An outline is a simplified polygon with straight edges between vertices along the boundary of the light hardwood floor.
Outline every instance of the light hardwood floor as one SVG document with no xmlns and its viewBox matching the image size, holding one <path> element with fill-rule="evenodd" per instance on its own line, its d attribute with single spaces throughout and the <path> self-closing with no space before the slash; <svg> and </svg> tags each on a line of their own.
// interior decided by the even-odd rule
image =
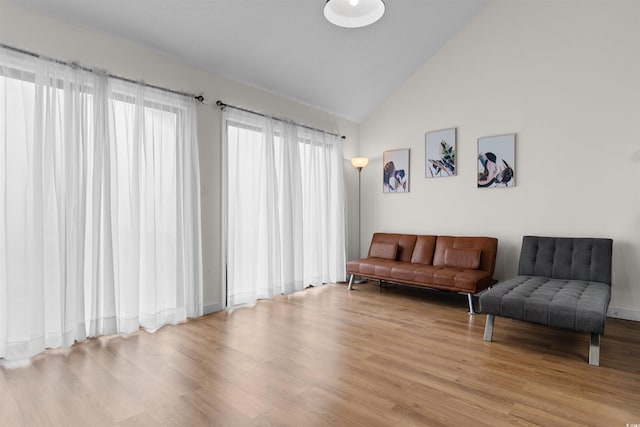
<svg viewBox="0 0 640 427">
<path fill-rule="evenodd" d="M 640 323 L 608 318 L 601 344 L 601 367 L 587 365 L 588 335 L 496 318 L 493 343 L 482 341 L 485 315 L 467 316 L 465 296 L 401 288 L 378 288 L 377 283 L 367 283 L 350 292 L 341 284 L 311 289 L 229 312 L 220 312 L 176 326 L 165 327 L 153 334 L 140 332 L 128 337 L 101 338 L 78 344 L 67 350 L 51 350 L 33 358 L 32 366 L 11 370 L 0 368 L 0 426 L 101 426 L 219 425 L 224 426 L 397 426 L 410 425 L 433 426 L 565 425 L 623 426 L 640 422 Z"/>
</svg>

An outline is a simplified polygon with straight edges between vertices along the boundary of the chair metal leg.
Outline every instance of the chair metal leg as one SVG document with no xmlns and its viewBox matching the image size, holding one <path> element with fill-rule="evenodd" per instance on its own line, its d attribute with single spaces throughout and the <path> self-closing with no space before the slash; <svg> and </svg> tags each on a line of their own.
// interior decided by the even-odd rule
<svg viewBox="0 0 640 427">
<path fill-rule="evenodd" d="M 600 348 L 600 335 L 598 334 L 591 333 L 590 339 L 589 360 L 589 364 L 595 366 L 599 366 Z"/>
<path fill-rule="evenodd" d="M 484 336 L 484 340 L 489 342 L 492 341 L 492 335 L 494 323 L 494 315 L 490 314 L 487 314 L 485 326 Z"/>
<path fill-rule="evenodd" d="M 469 309 L 468 315 L 473 315 L 477 314 L 474 309 L 473 298 L 473 296 L 469 293 L 467 293 Z"/>
<path fill-rule="evenodd" d="M 348 290 L 352 290 L 353 288 L 354 274 L 351 274 L 348 287 Z"/>
</svg>

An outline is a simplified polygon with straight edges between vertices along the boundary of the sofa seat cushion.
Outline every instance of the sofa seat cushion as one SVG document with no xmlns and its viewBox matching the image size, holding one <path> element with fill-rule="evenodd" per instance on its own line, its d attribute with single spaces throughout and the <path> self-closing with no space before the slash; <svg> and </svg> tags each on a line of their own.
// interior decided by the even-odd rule
<svg viewBox="0 0 640 427">
<path fill-rule="evenodd" d="M 444 267 L 434 272 L 433 277 L 433 284 L 445 287 L 449 287 L 453 288 L 455 284 L 455 276 L 459 274 L 465 270 L 458 268 Z"/>
<path fill-rule="evenodd" d="M 421 283 L 430 284 L 434 283 L 433 278 L 434 273 L 443 268 L 441 267 L 429 266 L 423 265 L 418 268 L 414 273 L 414 281 Z"/>
<path fill-rule="evenodd" d="M 393 267 L 401 263 L 397 261 L 378 258 L 367 258 L 347 262 L 347 273 L 357 275 L 362 275 L 381 278 L 391 278 L 391 271 Z"/>
<path fill-rule="evenodd" d="M 380 277 L 386 278 L 388 277 L 392 277 L 391 274 L 392 268 L 396 266 L 398 262 L 391 260 L 379 260 L 380 262 L 375 266 L 374 275 Z"/>
<path fill-rule="evenodd" d="M 382 259 L 372 258 L 366 258 L 363 259 L 356 260 L 347 262 L 347 272 L 351 274 L 367 274 L 371 275 L 375 274 L 375 270 L 376 266 L 386 261 Z"/>
<path fill-rule="evenodd" d="M 576 280 L 556 279 L 534 276 L 518 276 L 499 284 L 485 293 L 480 297 L 481 311 L 490 314 L 583 332 L 603 334 L 607 308 L 610 300 L 611 290 L 610 286 L 605 283 Z"/>
<path fill-rule="evenodd" d="M 356 275 L 360 273 L 360 266 L 363 260 L 359 259 L 360 260 L 352 260 L 347 262 L 346 267 L 346 272 L 349 274 L 354 274 Z"/>
<path fill-rule="evenodd" d="M 455 288 L 473 293 L 491 286 L 495 282 L 488 272 L 480 270 L 465 270 L 455 275 L 454 284 Z"/>
<path fill-rule="evenodd" d="M 415 271 L 425 266 L 424 265 L 418 264 L 406 263 L 402 263 L 398 262 L 395 266 L 393 266 L 391 271 L 391 275 L 395 280 L 412 282 L 416 281 L 415 276 Z"/>
<path fill-rule="evenodd" d="M 474 293 L 490 286 L 495 282 L 490 273 L 480 270 L 464 270 L 460 268 L 442 267 L 434 267 L 438 269 L 433 272 L 432 283 L 442 288 L 448 288 L 453 290 Z"/>
</svg>

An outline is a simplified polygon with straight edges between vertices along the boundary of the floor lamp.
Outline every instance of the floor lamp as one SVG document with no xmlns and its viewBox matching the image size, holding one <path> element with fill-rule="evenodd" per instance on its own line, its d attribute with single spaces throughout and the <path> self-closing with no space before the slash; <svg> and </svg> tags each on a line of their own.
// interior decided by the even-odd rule
<svg viewBox="0 0 640 427">
<path fill-rule="evenodd" d="M 360 249 L 361 227 L 361 172 L 363 168 L 367 166 L 369 159 L 365 157 L 356 157 L 351 159 L 351 162 L 354 168 L 358 169 L 358 257 L 360 254 Z M 356 280 L 354 280 L 354 283 L 364 283 L 366 280 L 359 278 Z"/>
</svg>

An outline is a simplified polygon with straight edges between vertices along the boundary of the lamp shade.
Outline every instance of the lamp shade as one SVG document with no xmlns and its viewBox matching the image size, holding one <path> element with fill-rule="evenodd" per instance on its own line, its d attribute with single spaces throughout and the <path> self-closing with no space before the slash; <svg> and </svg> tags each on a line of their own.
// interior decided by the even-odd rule
<svg viewBox="0 0 640 427">
<path fill-rule="evenodd" d="M 324 15 L 327 20 L 337 26 L 349 28 L 357 28 L 366 26 L 374 23 L 380 19 L 384 14 L 386 8 L 383 0 L 327 0 L 324 7 Z"/>
<path fill-rule="evenodd" d="M 361 169 L 367 166 L 369 159 L 365 157 L 356 157 L 351 159 L 351 162 L 354 168 Z"/>
</svg>

